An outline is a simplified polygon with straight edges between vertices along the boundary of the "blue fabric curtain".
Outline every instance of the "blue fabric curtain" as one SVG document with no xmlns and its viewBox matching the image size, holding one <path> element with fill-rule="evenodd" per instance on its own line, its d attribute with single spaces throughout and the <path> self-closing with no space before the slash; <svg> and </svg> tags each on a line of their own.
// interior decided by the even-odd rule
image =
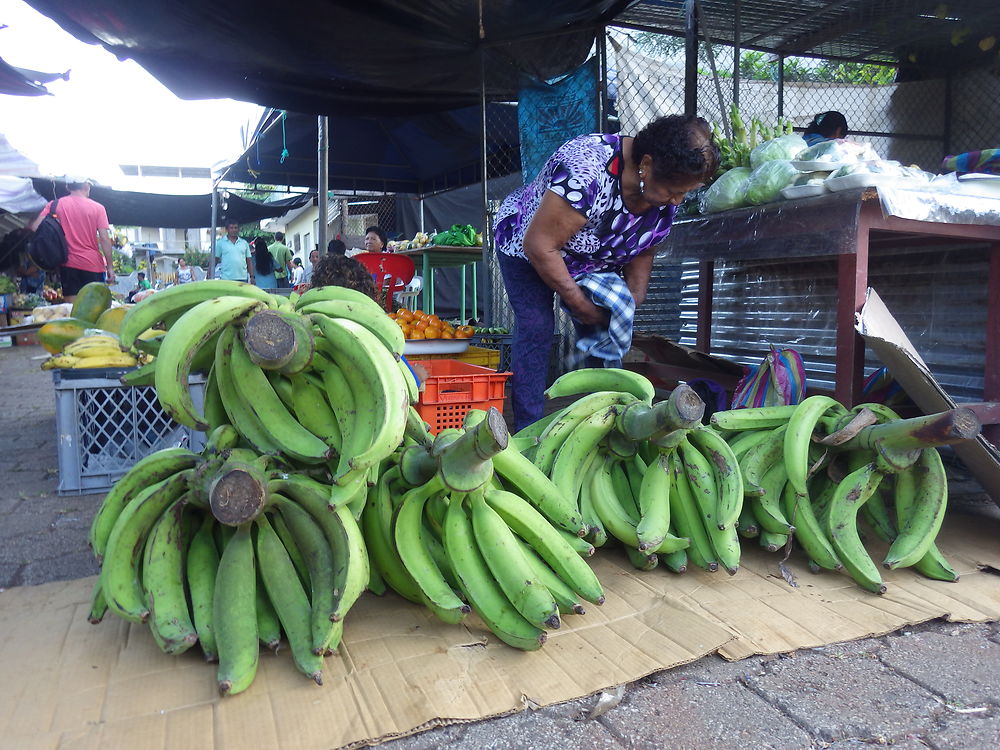
<svg viewBox="0 0 1000 750">
<path fill-rule="evenodd" d="M 593 58 L 573 72 L 553 83 L 535 82 L 521 89 L 519 93 L 518 118 L 523 181 L 527 183 L 535 177 L 556 148 L 575 136 L 596 132 L 598 128 L 598 82 L 597 59 Z"/>
</svg>

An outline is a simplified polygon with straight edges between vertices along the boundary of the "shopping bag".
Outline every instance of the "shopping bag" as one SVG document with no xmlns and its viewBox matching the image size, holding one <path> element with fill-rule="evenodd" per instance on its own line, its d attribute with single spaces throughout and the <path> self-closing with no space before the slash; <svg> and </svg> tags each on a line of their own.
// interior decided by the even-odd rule
<svg viewBox="0 0 1000 750">
<path fill-rule="evenodd" d="M 759 366 L 745 368 L 747 372 L 737 385 L 733 395 L 732 408 L 738 408 L 798 404 L 805 398 L 806 383 L 804 366 L 801 356 L 793 349 L 777 349 L 770 345 L 770 351 Z"/>
</svg>

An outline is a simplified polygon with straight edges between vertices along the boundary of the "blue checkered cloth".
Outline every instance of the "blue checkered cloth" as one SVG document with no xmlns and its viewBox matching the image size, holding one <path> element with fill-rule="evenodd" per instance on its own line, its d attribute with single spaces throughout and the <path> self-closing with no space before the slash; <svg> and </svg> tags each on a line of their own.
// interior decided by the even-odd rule
<svg viewBox="0 0 1000 750">
<path fill-rule="evenodd" d="M 624 356 L 631 346 L 635 309 L 635 301 L 623 278 L 612 272 L 578 274 L 574 279 L 595 305 L 606 308 L 611 312 L 608 328 L 581 324 L 573 320 L 578 338 L 575 346 L 578 351 L 577 361 L 570 364 L 577 365 L 589 356 L 602 360 L 605 367 L 620 367 Z"/>
</svg>

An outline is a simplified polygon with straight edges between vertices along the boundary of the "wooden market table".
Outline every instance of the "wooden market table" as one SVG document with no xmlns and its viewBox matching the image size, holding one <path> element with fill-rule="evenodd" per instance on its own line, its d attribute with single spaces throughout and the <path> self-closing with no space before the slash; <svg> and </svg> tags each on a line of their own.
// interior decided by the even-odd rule
<svg viewBox="0 0 1000 750">
<path fill-rule="evenodd" d="M 697 349 L 707 353 L 711 347 L 713 277 L 715 260 L 749 260 L 836 256 L 838 268 L 838 301 L 836 335 L 835 397 L 844 404 L 855 404 L 862 393 L 865 341 L 855 332 L 855 315 L 865 303 L 870 254 L 885 246 L 929 244 L 944 239 L 965 244 L 989 245 L 988 299 L 983 401 L 1000 402 L 1000 212 L 995 214 L 995 223 L 953 223 L 949 221 L 916 220 L 887 214 L 875 187 L 826 194 L 818 197 L 733 210 L 708 217 L 678 222 L 659 254 L 679 259 L 693 259 L 699 261 L 699 282 L 697 324 Z M 963 219 L 961 211 L 954 218 Z"/>
<path fill-rule="evenodd" d="M 434 269 L 448 267 L 461 267 L 461 276 L 460 308 L 462 321 L 467 320 L 466 311 L 466 267 L 473 265 L 472 282 L 472 308 L 473 314 L 478 310 L 477 281 L 474 265 L 482 260 L 483 247 L 428 245 L 423 248 L 401 251 L 396 254 L 410 256 L 420 268 L 423 281 L 422 302 L 423 310 L 429 314 L 434 314 Z"/>
</svg>

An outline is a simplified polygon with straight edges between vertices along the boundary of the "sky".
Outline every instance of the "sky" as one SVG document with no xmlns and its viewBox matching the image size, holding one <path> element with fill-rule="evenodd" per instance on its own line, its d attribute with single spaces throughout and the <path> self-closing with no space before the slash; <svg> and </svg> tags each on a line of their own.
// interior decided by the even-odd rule
<svg viewBox="0 0 1000 750">
<path fill-rule="evenodd" d="M 0 129 L 13 147 L 40 165 L 41 174 L 87 176 L 116 189 L 150 192 L 199 194 L 211 190 L 208 180 L 134 178 L 123 175 L 118 164 L 205 167 L 224 161 L 231 162 L 243 152 L 241 129 L 250 132 L 264 110 L 258 105 L 230 100 L 181 100 L 132 60 L 121 61 L 98 45 L 84 44 L 20 0 L 0 0 L 0 39 L 0 57 L 12 65 L 53 74 L 71 70 L 69 81 L 57 80 L 46 85 L 51 96 L 31 97 L 0 95 Z"/>
</svg>

